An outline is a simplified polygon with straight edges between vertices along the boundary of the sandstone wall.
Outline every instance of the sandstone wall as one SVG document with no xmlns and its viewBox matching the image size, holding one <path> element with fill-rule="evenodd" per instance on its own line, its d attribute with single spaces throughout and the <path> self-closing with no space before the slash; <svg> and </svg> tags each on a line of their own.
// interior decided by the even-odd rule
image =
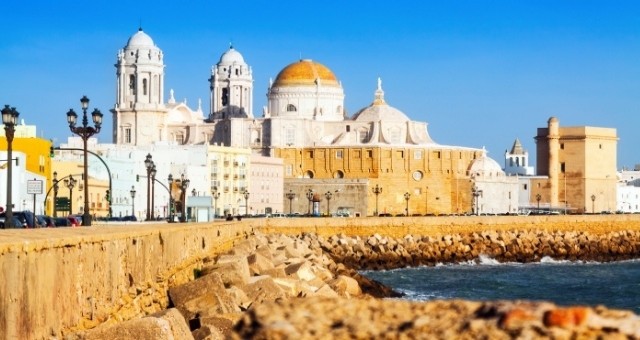
<svg viewBox="0 0 640 340">
<path fill-rule="evenodd" d="M 77 330 L 91 328 L 98 324 L 119 322 L 166 309 L 168 303 L 167 292 L 169 287 L 192 280 L 206 258 L 226 252 L 238 241 L 249 237 L 256 229 L 266 233 L 280 233 L 294 235 L 310 232 L 327 237 L 341 234 L 352 237 L 369 237 L 377 233 L 382 237 L 401 239 L 408 235 L 420 236 L 429 243 L 428 236 L 440 241 L 445 235 L 459 235 L 484 232 L 527 231 L 539 231 L 564 233 L 582 231 L 594 235 L 640 230 L 640 215 L 549 216 L 443 217 L 371 218 L 245 219 L 241 221 L 192 224 L 173 224 L 114 226 L 96 226 L 88 228 L 68 228 L 25 230 L 0 230 L 0 339 L 51 339 Z M 345 261 L 355 261 L 356 257 L 344 256 Z M 620 239 L 624 240 L 629 234 L 620 233 Z"/>
<path fill-rule="evenodd" d="M 64 228 L 25 230 L 0 230 L 0 339 L 50 339 L 75 330 L 89 328 L 102 323 L 116 322 L 162 310 L 167 307 L 167 292 L 169 286 L 193 280 L 194 272 L 206 256 L 230 250 L 234 242 L 252 233 L 252 228 L 248 222 L 206 224 L 173 224 L 122 226 L 98 226 L 87 228 Z"/>
</svg>

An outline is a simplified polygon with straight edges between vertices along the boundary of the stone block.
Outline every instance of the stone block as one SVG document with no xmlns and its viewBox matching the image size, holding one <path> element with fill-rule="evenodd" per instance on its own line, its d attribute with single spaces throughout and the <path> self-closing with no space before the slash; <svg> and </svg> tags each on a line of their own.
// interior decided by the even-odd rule
<svg viewBox="0 0 640 340">
<path fill-rule="evenodd" d="M 196 297 L 186 302 L 182 305 L 177 307 L 189 321 L 197 317 L 207 317 L 236 312 L 240 312 L 240 309 L 233 297 L 223 290 L 224 291 L 210 292 Z"/>
<path fill-rule="evenodd" d="M 225 289 L 219 273 L 213 273 L 201 277 L 193 281 L 177 286 L 169 288 L 169 297 L 175 306 L 183 305 L 186 302 L 198 296 L 211 291 L 224 291 Z"/>
<path fill-rule="evenodd" d="M 247 257 L 248 264 L 250 273 L 250 275 L 260 275 L 266 270 L 273 269 L 274 265 L 272 261 L 268 258 L 259 253 L 253 253 Z"/>
<path fill-rule="evenodd" d="M 218 259 L 218 262 L 210 267 L 205 268 L 201 271 L 205 275 L 213 273 L 219 273 L 225 286 L 238 285 L 245 285 L 250 275 L 250 270 L 246 256 L 226 256 Z"/>
<path fill-rule="evenodd" d="M 303 261 L 305 262 L 300 262 L 289 265 L 285 269 L 286 275 L 301 280 L 310 281 L 316 278 L 316 275 L 313 273 L 310 262 Z"/>
<path fill-rule="evenodd" d="M 342 296 L 352 297 L 356 297 L 362 295 L 362 291 L 360 286 L 356 280 L 350 277 L 342 275 L 339 275 L 338 277 L 328 282 L 329 286 L 337 293 Z"/>
<path fill-rule="evenodd" d="M 262 303 L 266 301 L 274 301 L 279 298 L 284 298 L 288 296 L 283 289 L 279 285 L 275 283 L 273 279 L 267 276 L 266 278 L 258 280 L 259 281 L 243 286 L 242 288 L 249 298 L 256 303 Z"/>
<path fill-rule="evenodd" d="M 174 315 L 167 318 L 150 316 L 145 318 L 134 319 L 110 326 L 106 327 L 100 327 L 78 334 L 78 339 L 87 340 L 120 339 L 138 339 L 142 340 L 151 339 L 157 340 L 190 339 L 194 339 L 187 326 L 183 327 L 173 324 L 177 319 Z M 174 335 L 174 328 L 171 326 L 177 326 L 175 330 L 179 333 Z M 186 327 L 187 333 L 183 332 Z"/>
</svg>

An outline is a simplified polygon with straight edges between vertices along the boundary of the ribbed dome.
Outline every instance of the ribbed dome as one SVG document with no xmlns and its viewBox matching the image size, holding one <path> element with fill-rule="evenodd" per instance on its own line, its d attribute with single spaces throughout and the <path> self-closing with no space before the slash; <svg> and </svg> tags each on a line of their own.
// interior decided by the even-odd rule
<svg viewBox="0 0 640 340">
<path fill-rule="evenodd" d="M 483 156 L 473 161 L 470 166 L 469 171 L 472 176 L 487 176 L 503 174 L 502 168 L 496 161 L 491 158 L 487 157 L 485 152 Z"/>
<path fill-rule="evenodd" d="M 320 85 L 327 86 L 332 86 L 341 87 L 334 73 L 327 67 L 321 64 L 308 59 L 304 59 L 286 66 L 277 76 L 273 85 L 274 86 L 316 85 L 316 80 L 320 78 Z"/>
<path fill-rule="evenodd" d="M 141 27 L 134 35 L 129 38 L 126 48 L 135 47 L 154 47 L 155 45 L 153 41 L 149 35 L 142 31 Z"/>
<path fill-rule="evenodd" d="M 236 64 L 245 64 L 245 62 L 243 56 L 236 50 L 232 47 L 231 47 L 224 53 L 223 53 L 220 59 L 219 64 L 223 64 L 230 65 L 235 63 Z"/>
<path fill-rule="evenodd" d="M 384 92 L 382 89 L 382 82 L 380 78 L 378 78 L 378 87 L 375 92 L 374 100 L 372 104 L 356 113 L 353 117 L 354 120 L 359 121 L 379 121 L 402 122 L 410 121 L 409 119 L 404 113 L 397 109 L 388 105 L 384 99 Z"/>
<path fill-rule="evenodd" d="M 380 121 L 403 122 L 410 120 L 404 113 L 397 109 L 386 104 L 373 104 L 367 107 L 356 113 L 353 117 L 354 120 L 359 121 L 367 122 L 374 121 Z"/>
</svg>

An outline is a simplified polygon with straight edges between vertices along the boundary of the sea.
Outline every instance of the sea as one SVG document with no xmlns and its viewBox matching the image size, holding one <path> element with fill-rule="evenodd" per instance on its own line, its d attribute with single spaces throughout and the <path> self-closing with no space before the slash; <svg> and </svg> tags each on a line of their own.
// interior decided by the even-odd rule
<svg viewBox="0 0 640 340">
<path fill-rule="evenodd" d="M 545 257 L 540 262 L 530 263 L 502 263 L 487 257 L 481 257 L 477 260 L 456 264 L 439 264 L 435 266 L 376 271 L 363 271 L 362 274 L 405 294 L 403 299 L 421 301 L 440 299 L 460 299 L 480 301 L 495 300 L 536 300 L 549 301 L 561 306 L 592 306 L 603 305 L 609 308 L 630 310 L 640 316 L 640 259 L 615 262 L 584 262 L 558 261 Z"/>
</svg>

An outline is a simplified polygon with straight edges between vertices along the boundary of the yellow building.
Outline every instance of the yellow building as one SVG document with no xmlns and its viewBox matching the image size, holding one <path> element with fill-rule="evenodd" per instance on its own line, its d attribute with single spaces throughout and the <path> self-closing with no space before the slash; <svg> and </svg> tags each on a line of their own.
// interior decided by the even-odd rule
<svg viewBox="0 0 640 340">
<path fill-rule="evenodd" d="M 614 211 L 616 206 L 616 174 L 617 138 L 616 129 L 584 126 L 578 127 L 560 127 L 558 119 L 553 117 L 548 120 L 548 127 L 538 129 L 535 139 L 537 146 L 537 167 L 538 175 L 549 176 L 545 178 L 532 180 L 531 197 L 536 197 L 540 193 L 542 202 L 548 202 L 552 208 L 560 209 L 578 213 L 588 212 Z"/>
<path fill-rule="evenodd" d="M 83 174 L 84 170 L 82 161 L 78 161 L 58 159 L 54 158 L 52 164 L 52 173 L 56 172 L 58 183 L 57 197 L 64 197 L 69 198 L 71 211 L 56 211 L 56 216 L 65 216 L 69 214 L 83 214 L 84 210 L 84 185 L 86 185 Z M 90 214 L 94 217 L 107 217 L 109 213 L 109 207 L 105 192 L 109 189 L 109 182 L 95 179 L 89 176 L 89 207 Z M 48 196 L 47 206 L 50 207 L 50 213 L 53 217 L 53 205 L 55 193 L 52 189 Z M 72 189 L 68 188 L 71 178 L 75 182 Z"/>
<path fill-rule="evenodd" d="M 17 165 L 14 160 L 12 170 L 13 187 L 12 202 L 16 211 L 25 208 L 31 210 L 32 206 L 28 204 L 24 207 L 20 206 L 20 202 L 33 202 L 33 195 L 27 194 L 26 185 L 28 180 L 35 179 L 43 181 L 43 195 L 36 195 L 36 213 L 40 214 L 44 211 L 41 210 L 47 190 L 51 187 L 51 162 L 50 153 L 51 141 L 36 136 L 36 126 L 22 124 L 15 126 L 14 138 L 12 144 L 13 158 L 21 158 Z M 4 157 L 0 157 L 0 173 L 4 173 L 3 182 L 6 181 L 7 164 L 6 161 L 6 152 L 8 147 L 5 135 L 4 125 L 0 125 L 0 151 L 3 151 Z M 4 206 L 6 198 L 6 188 L 0 194 L 0 206 Z M 0 183 L 0 187 L 5 188 L 6 182 Z M 17 155 L 20 154 L 24 154 L 24 159 Z M 46 211 L 50 211 L 48 207 Z"/>
<path fill-rule="evenodd" d="M 285 180 L 285 193 L 292 189 L 298 197 L 304 197 L 309 188 L 324 195 L 324 188 L 330 186 L 333 192 L 342 188 L 346 191 L 332 197 L 334 208 L 345 205 L 359 208 L 354 211 L 373 216 L 376 212 L 376 199 L 379 214 L 405 214 L 407 207 L 410 215 L 466 213 L 471 211 L 471 192 L 472 184 L 467 171 L 473 160 L 481 156 L 482 150 L 460 149 L 441 147 L 395 147 L 371 146 L 369 147 L 339 147 L 295 148 L 275 149 L 275 155 L 284 159 L 285 169 L 285 179 L 304 178 L 315 180 L 320 186 L 316 189 L 313 181 Z M 349 195 L 346 183 L 359 183 L 367 187 L 358 190 L 362 195 Z M 298 211 L 307 211 L 305 200 L 299 200 Z M 364 204 L 356 203 L 363 198 Z M 340 196 L 344 197 L 345 202 L 341 202 Z M 379 193 L 375 194 L 376 185 Z M 409 199 L 404 198 L 407 192 Z M 330 184 L 333 178 L 335 183 Z"/>
</svg>

